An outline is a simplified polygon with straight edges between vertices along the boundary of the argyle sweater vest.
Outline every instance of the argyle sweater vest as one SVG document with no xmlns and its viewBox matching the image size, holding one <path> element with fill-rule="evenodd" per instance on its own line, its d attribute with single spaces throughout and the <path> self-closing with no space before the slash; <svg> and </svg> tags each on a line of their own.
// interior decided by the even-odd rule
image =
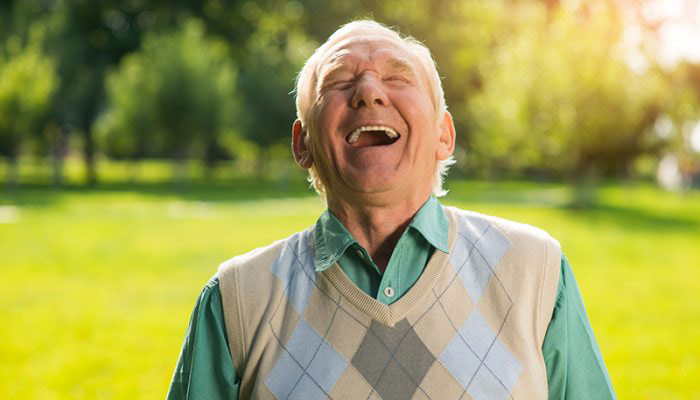
<svg viewBox="0 0 700 400">
<path fill-rule="evenodd" d="M 560 271 L 560 250 L 557 242 L 541 230 L 525 225 L 445 206 L 449 222 L 449 254 L 436 250 L 417 281 L 406 294 L 391 305 L 380 303 L 353 284 L 337 264 L 321 273 L 314 266 L 313 228 L 223 263 L 218 272 L 229 348 L 240 382 L 240 399 L 491 399 L 547 399 L 546 371 L 541 348 L 552 313 Z"/>
</svg>

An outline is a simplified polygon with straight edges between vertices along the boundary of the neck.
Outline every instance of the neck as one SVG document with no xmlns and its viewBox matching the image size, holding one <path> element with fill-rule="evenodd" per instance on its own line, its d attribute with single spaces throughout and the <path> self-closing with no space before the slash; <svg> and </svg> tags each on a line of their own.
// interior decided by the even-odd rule
<svg viewBox="0 0 700 400">
<path fill-rule="evenodd" d="M 383 272 L 387 265 L 398 241 L 416 213 L 427 200 L 430 194 L 428 193 L 423 195 L 410 196 L 398 202 L 378 202 L 374 201 L 360 202 L 350 202 L 338 197 L 328 196 L 328 207 L 363 248 L 368 252 L 379 269 Z"/>
</svg>

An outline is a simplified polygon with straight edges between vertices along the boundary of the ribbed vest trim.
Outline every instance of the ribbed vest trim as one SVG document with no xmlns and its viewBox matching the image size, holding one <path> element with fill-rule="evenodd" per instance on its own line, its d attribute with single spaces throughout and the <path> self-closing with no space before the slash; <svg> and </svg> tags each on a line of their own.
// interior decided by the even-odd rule
<svg viewBox="0 0 700 400">
<path fill-rule="evenodd" d="M 224 311 L 225 321 L 225 325 L 229 342 L 229 350 L 237 376 L 240 379 L 245 368 L 246 360 L 246 339 L 241 317 L 242 313 L 239 295 L 238 272 L 236 268 L 221 268 L 218 273 L 220 287 L 220 291 L 222 296 L 222 307 Z"/>
<path fill-rule="evenodd" d="M 543 344 L 546 331 L 551 320 L 553 312 L 561 269 L 561 248 L 556 240 L 551 239 L 547 240 L 543 240 L 545 250 L 542 285 L 540 289 L 539 298 L 540 307 L 536 311 L 538 318 L 538 330 L 537 335 L 540 340 L 540 344 Z"/>
</svg>

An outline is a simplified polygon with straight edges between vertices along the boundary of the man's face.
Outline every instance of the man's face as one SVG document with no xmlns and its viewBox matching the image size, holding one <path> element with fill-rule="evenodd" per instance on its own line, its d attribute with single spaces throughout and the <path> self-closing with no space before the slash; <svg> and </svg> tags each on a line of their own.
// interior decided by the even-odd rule
<svg viewBox="0 0 700 400">
<path fill-rule="evenodd" d="M 445 129 L 445 118 L 439 118 L 430 95 L 427 74 L 416 56 L 400 43 L 384 38 L 358 36 L 344 40 L 327 52 L 319 72 L 319 95 L 309 125 L 313 164 L 324 183 L 329 196 L 346 196 L 391 192 L 401 195 L 419 192 L 430 193 L 437 159 L 446 159 L 452 153 L 441 152 L 440 131 Z"/>
</svg>

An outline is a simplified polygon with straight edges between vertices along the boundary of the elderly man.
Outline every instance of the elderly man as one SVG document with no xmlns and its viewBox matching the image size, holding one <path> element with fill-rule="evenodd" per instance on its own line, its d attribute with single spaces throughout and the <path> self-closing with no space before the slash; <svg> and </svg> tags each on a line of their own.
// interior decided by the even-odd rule
<svg viewBox="0 0 700 400">
<path fill-rule="evenodd" d="M 451 161 L 455 140 L 454 126 L 445 104 L 440 79 L 429 51 L 422 44 L 372 21 L 355 21 L 340 28 L 308 59 L 297 80 L 297 119 L 293 126 L 292 150 L 298 165 L 309 170 L 311 182 L 329 207 L 312 228 L 223 263 L 202 292 L 195 307 L 168 398 L 355 399 L 609 399 L 615 396 L 571 271 L 555 240 L 537 228 L 440 205 L 435 196 L 443 195 L 442 178 Z"/>
</svg>

